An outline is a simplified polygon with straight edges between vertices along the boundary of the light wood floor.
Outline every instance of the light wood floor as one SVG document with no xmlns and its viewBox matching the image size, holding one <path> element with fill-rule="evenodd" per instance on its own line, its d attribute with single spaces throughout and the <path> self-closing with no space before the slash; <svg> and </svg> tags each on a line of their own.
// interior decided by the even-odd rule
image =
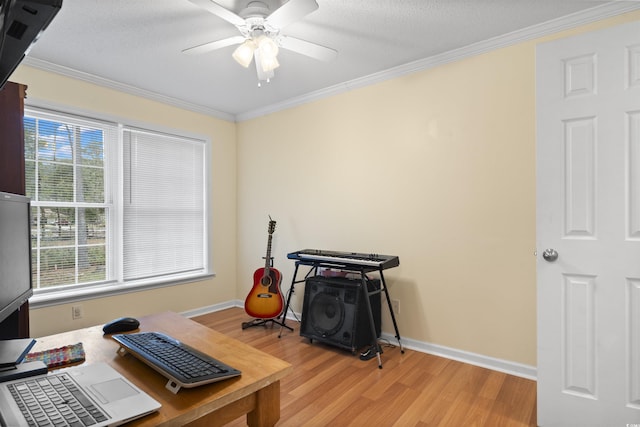
<svg viewBox="0 0 640 427">
<path fill-rule="evenodd" d="M 348 351 L 309 340 L 299 336 L 299 323 L 287 320 L 287 325 L 294 327 L 294 333 L 285 330 L 282 337 L 278 338 L 280 327 L 254 327 L 242 330 L 241 323 L 250 320 L 242 308 L 233 308 L 192 318 L 198 322 L 253 346 L 265 352 L 287 361 L 294 366 L 294 372 L 281 382 L 281 419 L 278 426 L 463 426 L 536 426 L 536 385 L 534 381 L 406 349 L 403 355 L 398 347 L 383 346 L 382 359 L 383 369 L 378 368 L 376 358 L 364 362 Z M 238 419 L 231 426 L 246 425 L 244 419 Z"/>
</svg>

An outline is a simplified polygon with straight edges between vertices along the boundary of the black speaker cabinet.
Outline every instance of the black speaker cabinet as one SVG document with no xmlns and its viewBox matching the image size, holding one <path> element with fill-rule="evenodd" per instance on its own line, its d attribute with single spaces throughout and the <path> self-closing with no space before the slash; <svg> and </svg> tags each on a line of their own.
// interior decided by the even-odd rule
<svg viewBox="0 0 640 427">
<path fill-rule="evenodd" d="M 308 338 L 344 348 L 353 352 L 373 343 L 373 339 L 363 293 L 360 287 L 362 283 L 360 279 L 315 276 L 306 279 L 300 335 Z M 377 339 L 381 332 L 381 302 L 380 291 L 370 296 L 370 301 Z M 380 290 L 380 280 L 368 280 L 369 291 Z"/>
</svg>

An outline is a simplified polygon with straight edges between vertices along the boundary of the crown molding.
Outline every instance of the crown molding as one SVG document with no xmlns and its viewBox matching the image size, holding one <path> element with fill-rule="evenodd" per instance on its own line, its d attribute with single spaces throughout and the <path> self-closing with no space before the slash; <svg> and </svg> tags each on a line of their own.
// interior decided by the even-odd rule
<svg viewBox="0 0 640 427">
<path fill-rule="evenodd" d="M 249 111 L 236 115 L 236 122 L 248 120 L 273 113 L 359 88 L 439 66 L 508 46 L 538 38 L 636 10 L 640 9 L 640 1 L 629 1 L 619 0 L 599 6 L 509 33 L 430 57 L 405 64 L 373 74 L 345 82 L 262 108 Z"/>
<path fill-rule="evenodd" d="M 263 116 L 370 85 L 428 69 L 512 45 L 622 14 L 640 9 L 640 1 L 617 0 L 609 3 L 529 27 L 450 51 L 328 87 L 261 108 L 237 114 L 231 114 L 163 95 L 52 63 L 27 56 L 23 63 L 31 67 L 65 76 L 180 108 L 233 122 L 240 122 Z"/>
<path fill-rule="evenodd" d="M 203 106 L 191 103 L 175 98 L 142 89 L 129 85 L 63 66 L 39 59 L 26 56 L 23 62 L 23 64 L 37 69 L 54 73 L 100 86 L 161 103 L 228 121 L 235 121 L 235 116 L 229 113 L 223 112 Z"/>
</svg>

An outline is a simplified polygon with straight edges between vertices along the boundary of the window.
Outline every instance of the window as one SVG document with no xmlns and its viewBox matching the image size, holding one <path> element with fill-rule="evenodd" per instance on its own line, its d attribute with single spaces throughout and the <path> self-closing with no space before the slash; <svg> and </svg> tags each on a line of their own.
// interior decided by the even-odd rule
<svg viewBox="0 0 640 427">
<path fill-rule="evenodd" d="M 119 289 L 123 286 L 151 285 L 197 277 L 207 273 L 207 233 L 205 141 L 112 123 L 27 107 L 24 118 L 26 182 L 27 194 L 32 200 L 32 263 L 34 291 L 36 295 L 65 292 Z"/>
</svg>

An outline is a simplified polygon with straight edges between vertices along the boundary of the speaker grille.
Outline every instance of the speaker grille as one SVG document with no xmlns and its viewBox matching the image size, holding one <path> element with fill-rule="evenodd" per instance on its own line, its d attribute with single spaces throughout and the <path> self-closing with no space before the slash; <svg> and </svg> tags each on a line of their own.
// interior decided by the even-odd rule
<svg viewBox="0 0 640 427">
<path fill-rule="evenodd" d="M 320 276 L 314 276 L 306 280 L 300 335 L 345 348 L 353 352 L 373 342 L 369 318 L 361 289 L 361 281 L 342 278 L 327 278 Z M 370 296 L 370 300 L 377 338 L 380 336 L 380 292 Z M 368 280 L 370 292 L 380 288 L 380 280 Z"/>
<path fill-rule="evenodd" d="M 333 335 L 340 330 L 343 325 L 345 316 L 345 306 L 338 296 L 326 292 L 322 292 L 315 295 L 310 305 L 310 323 L 314 330 L 319 334 L 324 337 Z"/>
</svg>

